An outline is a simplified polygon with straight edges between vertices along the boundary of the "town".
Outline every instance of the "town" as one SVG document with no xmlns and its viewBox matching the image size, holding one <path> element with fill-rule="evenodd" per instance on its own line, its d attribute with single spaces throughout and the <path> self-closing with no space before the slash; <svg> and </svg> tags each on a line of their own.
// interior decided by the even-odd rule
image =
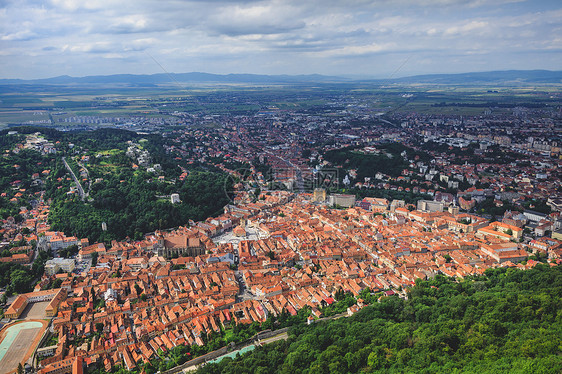
<svg viewBox="0 0 562 374">
<path fill-rule="evenodd" d="M 552 136 L 553 128 L 560 128 L 561 109 L 516 107 L 511 111 L 489 109 L 477 115 L 420 115 L 398 111 L 384 114 L 354 98 L 340 97 L 315 112 L 284 110 L 271 106 L 252 115 L 223 115 L 201 116 L 178 112 L 169 131 L 154 130 L 161 137 L 162 153 L 179 165 L 174 175 L 142 138 L 127 141 L 122 149 L 101 149 L 62 139 L 40 128 L 12 128 L 5 133 L 3 210 L 1 263 L 22 265 L 31 272 L 19 282 L 3 281 L 4 341 L 16 339 L 0 359 L 0 371 L 10 372 L 23 363 L 24 369 L 41 373 L 108 372 L 117 367 L 149 373 L 199 365 L 198 356 L 211 357 L 255 343 L 260 331 L 281 329 L 297 323 L 310 324 L 328 318 L 353 315 L 370 302 L 396 297 L 405 298 L 416 281 L 443 276 L 461 279 L 485 274 L 487 269 L 503 267 L 525 270 L 542 263 L 556 267 L 562 260 L 561 139 Z M 220 213 L 198 221 L 192 219 L 173 227 L 153 227 L 153 231 L 101 240 L 77 231 L 53 230 L 53 217 L 60 217 L 60 198 L 67 204 L 97 204 L 100 185 L 122 169 L 141 175 L 144 184 L 153 188 L 154 199 L 169 209 L 180 206 L 189 196 L 175 190 L 203 164 L 229 176 L 219 190 L 226 202 Z M 107 238 L 117 224 L 96 221 L 97 238 Z M 12 157 L 35 157 L 30 165 L 11 164 Z M 34 344 L 18 350 L 17 343 L 23 337 Z M 23 283 L 35 281 L 30 292 Z M 121 173 L 120 185 L 129 183 Z"/>
</svg>

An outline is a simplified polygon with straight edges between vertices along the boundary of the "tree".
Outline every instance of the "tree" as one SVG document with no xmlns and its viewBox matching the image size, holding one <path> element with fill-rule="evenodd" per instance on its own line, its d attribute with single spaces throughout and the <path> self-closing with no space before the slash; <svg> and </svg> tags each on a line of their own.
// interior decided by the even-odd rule
<svg viewBox="0 0 562 374">
<path fill-rule="evenodd" d="M 418 281 L 410 290 L 408 300 L 395 297 L 385 298 L 364 308 L 353 316 L 307 326 L 302 322 L 292 326 L 289 340 L 265 345 L 242 356 L 215 364 L 210 363 L 199 369 L 203 373 L 238 373 L 273 372 L 282 373 L 309 372 L 357 373 L 362 372 L 522 372 L 561 373 L 562 359 L 559 354 L 562 330 L 558 314 L 562 295 L 554 290 L 562 288 L 562 267 L 538 266 L 528 271 L 501 268 L 486 270 L 484 276 L 461 280 L 439 276 L 427 281 Z M 283 310 L 279 317 L 280 321 L 296 321 Z M 354 302 L 355 298 L 347 294 L 339 303 Z M 251 327 L 240 327 L 240 332 L 247 332 Z"/>
<path fill-rule="evenodd" d="M 100 333 L 103 332 L 104 326 L 104 324 L 100 322 L 99 322 L 95 324 L 96 331 Z"/>
</svg>

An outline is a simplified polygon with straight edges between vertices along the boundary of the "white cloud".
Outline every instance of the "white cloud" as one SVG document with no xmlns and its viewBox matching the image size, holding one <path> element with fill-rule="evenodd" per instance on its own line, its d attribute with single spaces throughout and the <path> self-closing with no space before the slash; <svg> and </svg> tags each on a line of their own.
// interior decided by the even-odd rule
<svg viewBox="0 0 562 374">
<path fill-rule="evenodd" d="M 455 35 L 469 35 L 474 33 L 478 30 L 483 30 L 488 26 L 488 22 L 472 20 L 472 21 L 467 22 L 460 26 L 453 26 L 448 28 L 444 31 L 444 35 L 448 36 Z"/>
<path fill-rule="evenodd" d="M 92 43 L 83 43 L 72 45 L 65 45 L 61 48 L 63 52 L 75 52 L 96 53 L 106 53 L 114 51 L 116 47 L 114 44 L 107 42 L 94 42 Z"/>
<path fill-rule="evenodd" d="M 390 42 L 392 43 L 382 43 L 384 44 L 373 43 L 368 45 L 356 46 L 346 46 L 341 48 L 323 51 L 318 53 L 316 55 L 325 57 L 334 56 L 343 56 L 362 55 L 385 52 L 396 51 L 397 47 L 396 43 Z"/>
<path fill-rule="evenodd" d="M 142 51 L 148 51 L 164 66 L 174 71 L 207 70 L 224 73 L 233 72 L 291 73 L 312 72 L 335 74 L 369 69 L 374 58 L 379 68 L 392 72 L 405 54 L 414 56 L 411 60 L 426 61 L 419 66 L 431 70 L 431 63 L 439 55 L 438 67 L 449 61 L 448 69 L 471 70 L 473 64 L 488 60 L 497 64 L 494 68 L 501 69 L 501 63 L 511 54 L 517 54 L 517 62 L 523 69 L 537 63 L 536 53 L 547 52 L 562 59 L 560 44 L 562 37 L 562 5 L 500 0 L 252 0 L 245 1 L 223 0 L 165 0 L 161 1 L 143 0 L 15 0 L 0 2 L 0 76 L 48 76 L 66 73 L 60 69 L 68 69 L 76 75 L 128 72 L 144 73 L 160 68 Z M 549 58 L 538 68 L 557 68 Z M 112 64 L 104 65 L 99 58 L 112 60 Z M 471 56 L 471 64 L 463 62 L 463 56 Z"/>
</svg>

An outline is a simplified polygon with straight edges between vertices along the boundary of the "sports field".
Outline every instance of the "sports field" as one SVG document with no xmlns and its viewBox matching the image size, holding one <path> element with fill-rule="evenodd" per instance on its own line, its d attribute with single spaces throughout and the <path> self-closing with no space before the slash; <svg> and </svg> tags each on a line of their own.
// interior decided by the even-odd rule
<svg viewBox="0 0 562 374">
<path fill-rule="evenodd" d="M 24 364 L 29 358 L 38 342 L 43 332 L 47 325 L 47 321 L 25 321 L 14 324 L 4 329 L 0 332 L 0 338 L 2 339 L 0 343 L 0 373 L 9 373 L 13 372 L 17 369 L 18 363 Z"/>
</svg>

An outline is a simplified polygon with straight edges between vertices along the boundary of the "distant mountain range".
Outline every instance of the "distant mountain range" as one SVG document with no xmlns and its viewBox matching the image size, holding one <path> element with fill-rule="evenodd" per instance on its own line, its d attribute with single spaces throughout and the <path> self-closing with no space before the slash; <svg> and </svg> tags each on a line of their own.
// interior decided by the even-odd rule
<svg viewBox="0 0 562 374">
<path fill-rule="evenodd" d="M 509 70 L 505 71 L 500 71 L 480 72 L 453 74 L 441 74 L 419 75 L 395 79 L 396 82 L 409 83 L 455 84 L 482 83 L 562 83 L 562 71 L 534 70 Z"/>
<path fill-rule="evenodd" d="M 0 85 L 47 85 L 70 86 L 90 86 L 105 85 L 136 86 L 140 87 L 180 85 L 188 83 L 247 84 L 299 84 L 322 83 L 360 83 L 383 84 L 506 84 L 514 85 L 543 84 L 562 84 L 562 71 L 534 70 L 509 70 L 507 71 L 498 71 L 452 74 L 430 74 L 388 79 L 356 79 L 315 74 L 309 75 L 268 75 L 246 74 L 232 74 L 222 75 L 196 72 L 175 74 L 164 74 L 140 75 L 126 74 L 73 77 L 65 75 L 51 78 L 30 80 L 14 79 L 0 79 Z"/>
</svg>

